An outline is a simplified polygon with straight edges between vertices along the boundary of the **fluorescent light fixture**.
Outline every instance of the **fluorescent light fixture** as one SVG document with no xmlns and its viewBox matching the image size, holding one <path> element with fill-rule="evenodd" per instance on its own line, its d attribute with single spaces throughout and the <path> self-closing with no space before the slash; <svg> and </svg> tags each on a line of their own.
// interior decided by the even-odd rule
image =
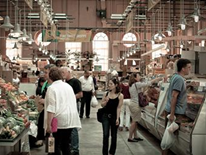
<svg viewBox="0 0 206 155">
<path fill-rule="evenodd" d="M 27 18 L 35 19 L 39 19 L 41 17 L 39 16 L 27 16 Z"/>
<path fill-rule="evenodd" d="M 53 15 L 58 16 L 68 16 L 64 13 L 56 13 Z"/>
<path fill-rule="evenodd" d="M 67 19 L 67 16 L 53 16 L 54 19 Z"/>
<path fill-rule="evenodd" d="M 122 16 L 123 17 L 111 17 L 111 19 L 124 20 L 126 18 Z"/>
<path fill-rule="evenodd" d="M 112 14 L 111 17 L 122 17 L 124 15 L 120 14 Z"/>
<path fill-rule="evenodd" d="M 28 13 L 29 16 L 39 16 L 39 13 Z"/>
<path fill-rule="evenodd" d="M 146 15 L 136 15 L 135 17 L 136 21 L 137 19 L 142 20 L 146 20 Z"/>
</svg>

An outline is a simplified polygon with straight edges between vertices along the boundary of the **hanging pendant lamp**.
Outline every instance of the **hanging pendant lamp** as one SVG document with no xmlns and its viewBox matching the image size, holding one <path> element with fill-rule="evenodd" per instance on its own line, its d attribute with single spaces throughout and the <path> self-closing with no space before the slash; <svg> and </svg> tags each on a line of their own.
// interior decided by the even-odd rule
<svg viewBox="0 0 206 155">
<path fill-rule="evenodd" d="M 15 41 L 14 47 L 11 49 L 18 49 L 17 44 Z"/>
<path fill-rule="evenodd" d="M 185 30 L 187 22 L 186 24 L 186 21 L 185 16 L 183 14 L 180 20 L 180 23 L 178 24 L 181 28 L 181 30 Z"/>
<path fill-rule="evenodd" d="M 124 65 L 127 65 L 127 59 L 124 61 Z"/>
<path fill-rule="evenodd" d="M 8 0 L 7 1 L 7 14 L 4 20 L 4 24 L 0 26 L 0 28 L 4 28 L 5 30 L 6 31 L 7 31 L 12 28 L 14 27 L 10 22 L 10 17 L 8 15 Z"/>
<path fill-rule="evenodd" d="M 135 60 L 133 60 L 132 63 L 133 66 L 137 65 L 136 64 Z"/>
<path fill-rule="evenodd" d="M 10 22 L 10 20 L 9 16 L 6 16 L 4 20 L 4 24 L 1 25 L 0 28 L 4 28 L 5 30 L 6 31 L 10 31 L 8 30 L 14 27 Z"/>
<path fill-rule="evenodd" d="M 30 32 L 29 37 L 27 40 L 28 44 L 32 44 L 33 41 L 34 43 L 34 40 L 32 38 L 32 34 Z"/>
<path fill-rule="evenodd" d="M 29 39 L 29 37 L 26 32 L 26 29 L 24 27 L 23 31 L 23 35 L 19 38 L 22 39 L 23 41 L 27 41 L 25 40 Z"/>
<path fill-rule="evenodd" d="M 13 37 L 18 37 L 22 34 L 24 33 L 20 30 L 20 25 L 17 23 L 16 22 L 14 29 L 15 30 L 11 33 Z"/>
<path fill-rule="evenodd" d="M 172 27 L 171 23 L 168 23 L 168 27 L 167 27 L 166 31 L 168 34 L 168 36 L 171 36 L 173 31 L 173 27 Z"/>
<path fill-rule="evenodd" d="M 199 8 L 194 8 L 194 13 L 190 16 L 194 18 L 194 20 L 196 23 L 199 22 L 200 15 L 200 11 Z"/>
</svg>

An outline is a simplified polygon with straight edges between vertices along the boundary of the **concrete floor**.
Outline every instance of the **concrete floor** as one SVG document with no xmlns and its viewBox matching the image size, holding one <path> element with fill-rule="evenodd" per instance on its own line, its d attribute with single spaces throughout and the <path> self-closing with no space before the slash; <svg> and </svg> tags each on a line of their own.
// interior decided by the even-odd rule
<svg viewBox="0 0 206 155">
<path fill-rule="evenodd" d="M 149 134 L 144 128 L 140 127 L 139 128 L 139 135 L 145 140 L 140 142 L 135 143 L 127 142 L 128 136 L 128 132 L 126 131 L 118 131 L 118 137 L 116 155 L 161 155 L 161 151 L 159 145 L 160 145 L 160 141 L 156 139 L 153 135 Z M 101 151 L 102 149 L 102 127 L 100 123 L 96 120 L 96 112 L 98 108 L 92 108 L 91 111 L 90 119 L 84 118 L 81 120 L 82 124 L 82 128 L 79 132 L 80 140 L 80 155 L 102 155 Z M 31 155 L 46 155 L 44 145 L 43 147 L 31 150 Z M 171 155 L 174 153 L 168 153 Z"/>
<path fill-rule="evenodd" d="M 128 131 L 118 131 L 118 137 L 116 155 L 161 155 L 160 142 L 160 141 L 156 139 L 156 138 L 143 128 L 139 127 L 139 136 L 145 140 L 140 142 L 135 143 L 127 142 L 128 136 Z M 80 144 L 80 155 L 102 155 L 102 128 L 101 124 L 97 121 L 96 117 L 96 113 L 98 108 L 91 108 L 91 112 L 90 119 L 84 118 L 81 120 L 82 124 L 82 128 L 79 132 Z M 29 96 L 34 94 L 35 92 L 35 85 L 33 84 L 26 84 L 28 83 L 22 84 L 21 82 L 20 89 L 27 92 Z M 45 148 L 43 145 L 42 147 L 33 149 L 31 149 L 31 155 L 47 155 L 45 152 Z M 168 155 L 174 155 L 171 151 Z"/>
</svg>

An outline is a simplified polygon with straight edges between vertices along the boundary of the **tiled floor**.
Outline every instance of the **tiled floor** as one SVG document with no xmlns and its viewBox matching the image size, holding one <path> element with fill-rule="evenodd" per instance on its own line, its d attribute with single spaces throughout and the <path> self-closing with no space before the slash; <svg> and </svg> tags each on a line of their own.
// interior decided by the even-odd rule
<svg viewBox="0 0 206 155">
<path fill-rule="evenodd" d="M 144 141 L 136 143 L 131 143 L 127 142 L 128 135 L 127 131 L 118 132 L 118 137 L 116 155 L 161 155 L 161 151 L 159 146 L 160 142 L 160 141 L 150 134 L 143 128 L 139 127 L 139 133 L 144 139 Z M 96 117 L 96 112 L 98 108 L 92 108 L 91 113 L 91 117 L 90 119 L 84 118 L 81 120 L 82 124 L 82 128 L 79 133 L 80 137 L 80 155 L 101 155 L 102 145 L 102 128 L 101 124 L 97 122 Z M 36 149 L 32 149 L 31 151 L 31 155 L 46 155 L 44 145 L 43 147 Z M 169 154 L 172 155 L 172 153 Z"/>
</svg>

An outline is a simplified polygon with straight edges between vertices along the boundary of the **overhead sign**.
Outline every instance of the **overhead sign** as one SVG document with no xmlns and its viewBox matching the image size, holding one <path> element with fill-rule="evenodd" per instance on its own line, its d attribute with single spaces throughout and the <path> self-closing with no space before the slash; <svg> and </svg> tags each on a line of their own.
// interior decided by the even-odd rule
<svg viewBox="0 0 206 155">
<path fill-rule="evenodd" d="M 29 7 L 33 10 L 33 0 L 25 0 L 25 1 Z"/>
<path fill-rule="evenodd" d="M 43 35 L 42 36 L 43 42 L 90 42 L 91 38 L 92 32 L 91 30 L 81 30 L 75 29 L 72 29 L 68 30 L 58 30 L 56 31 L 56 35 L 54 35 L 52 34 L 52 30 L 43 30 L 42 33 Z"/>
<path fill-rule="evenodd" d="M 148 11 L 150 11 L 154 6 L 160 2 L 160 0 L 148 0 Z"/>
<path fill-rule="evenodd" d="M 127 17 L 126 21 L 125 25 L 126 23 L 126 33 L 127 33 L 132 29 L 133 25 L 133 13 L 131 12 Z"/>
</svg>

